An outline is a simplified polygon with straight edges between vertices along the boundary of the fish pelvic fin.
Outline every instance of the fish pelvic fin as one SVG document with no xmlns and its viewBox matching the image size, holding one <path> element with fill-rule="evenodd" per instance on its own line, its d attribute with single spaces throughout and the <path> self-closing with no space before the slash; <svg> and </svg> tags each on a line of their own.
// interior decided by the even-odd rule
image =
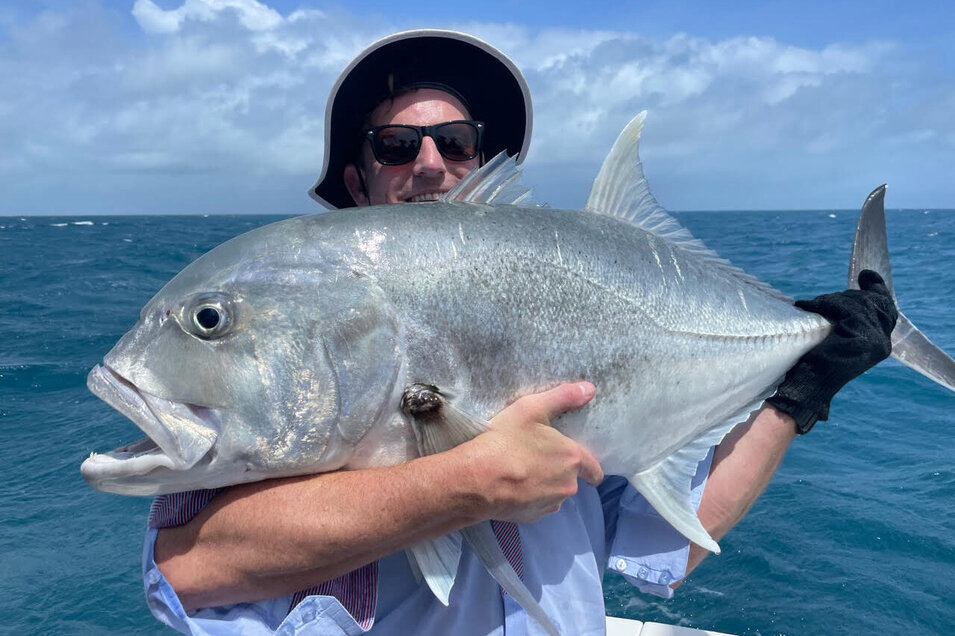
<svg viewBox="0 0 955 636">
<path fill-rule="evenodd" d="M 523 184 L 521 180 L 522 174 L 513 157 L 507 156 L 506 152 L 502 151 L 479 168 L 469 173 L 450 190 L 438 199 L 447 202 L 461 202 L 506 205 L 533 205 L 531 188 Z"/>
<path fill-rule="evenodd" d="M 410 558 L 436 596 L 443 604 L 448 605 L 460 560 L 462 537 L 495 580 L 552 636 L 561 636 L 559 632 L 538 602 L 524 584 L 504 555 L 489 522 L 486 521 L 409 548 Z M 420 453 L 424 456 L 446 451 L 477 436 L 488 429 L 488 422 L 453 407 L 436 386 L 417 382 L 406 389 L 401 400 L 401 410 L 413 420 Z"/>
<path fill-rule="evenodd" d="M 850 260 L 848 285 L 850 289 L 858 289 L 858 274 L 865 269 L 870 269 L 881 275 L 898 307 L 894 287 L 888 250 L 885 223 L 884 200 L 887 185 L 882 185 L 870 193 L 862 207 L 857 224 Z M 950 390 L 955 391 L 955 360 L 933 343 L 899 310 L 899 317 L 891 336 L 892 344 L 891 356 L 912 369 Z"/>
<path fill-rule="evenodd" d="M 462 549 L 462 541 L 466 542 L 482 564 L 498 584 L 533 618 L 552 636 L 560 636 L 560 632 L 551 619 L 522 581 L 504 555 L 489 522 L 486 521 L 411 547 L 407 551 L 413 569 L 420 573 L 437 599 L 447 607 L 450 603 L 450 596 L 456 576 Z"/>
<path fill-rule="evenodd" d="M 450 594 L 454 584 L 462 550 L 462 537 L 460 533 L 453 532 L 408 548 L 406 552 L 413 568 L 425 580 L 435 597 L 445 606 L 449 605 Z"/>
<path fill-rule="evenodd" d="M 401 399 L 400 408 L 412 421 L 420 455 L 425 456 L 448 450 L 478 435 L 488 427 L 486 422 L 453 408 L 437 387 L 429 384 L 415 383 L 406 388 Z M 447 607 L 462 553 L 462 535 L 458 532 L 454 532 L 411 547 L 406 551 L 413 569 L 420 573 L 437 599 Z"/>
<path fill-rule="evenodd" d="M 514 600 L 552 636 L 560 636 L 560 631 L 521 580 L 508 561 L 502 551 L 489 522 L 487 521 L 465 528 L 460 531 L 469 546 L 491 575 Z"/>
<path fill-rule="evenodd" d="M 735 266 L 712 250 L 688 231 L 666 210 L 657 202 L 650 190 L 639 155 L 639 142 L 647 111 L 642 111 L 631 120 L 618 137 L 594 181 L 584 209 L 599 214 L 617 218 L 649 232 L 701 257 L 711 265 L 724 270 L 740 281 L 787 302 L 793 302 L 789 297 Z"/>
</svg>

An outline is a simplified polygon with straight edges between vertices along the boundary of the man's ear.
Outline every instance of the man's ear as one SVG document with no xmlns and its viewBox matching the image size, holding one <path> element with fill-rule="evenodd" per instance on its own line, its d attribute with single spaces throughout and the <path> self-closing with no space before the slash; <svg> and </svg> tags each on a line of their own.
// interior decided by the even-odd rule
<svg viewBox="0 0 955 636">
<path fill-rule="evenodd" d="M 365 206 L 369 205 L 369 201 L 364 190 L 361 177 L 358 172 L 358 168 L 353 164 L 348 164 L 345 168 L 343 178 L 346 188 L 353 199 L 357 206 Z"/>
</svg>

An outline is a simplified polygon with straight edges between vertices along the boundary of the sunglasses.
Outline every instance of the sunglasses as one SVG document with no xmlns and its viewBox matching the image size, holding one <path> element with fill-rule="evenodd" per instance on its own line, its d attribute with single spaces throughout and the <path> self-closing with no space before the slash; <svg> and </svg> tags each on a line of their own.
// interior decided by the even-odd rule
<svg viewBox="0 0 955 636">
<path fill-rule="evenodd" d="M 432 138 L 440 155 L 450 161 L 469 161 L 480 154 L 483 138 L 484 122 L 468 120 L 457 120 L 426 126 L 398 124 L 378 126 L 367 130 L 364 135 L 369 142 L 375 159 L 381 164 L 387 166 L 399 166 L 413 161 L 419 153 L 424 135 Z"/>
</svg>

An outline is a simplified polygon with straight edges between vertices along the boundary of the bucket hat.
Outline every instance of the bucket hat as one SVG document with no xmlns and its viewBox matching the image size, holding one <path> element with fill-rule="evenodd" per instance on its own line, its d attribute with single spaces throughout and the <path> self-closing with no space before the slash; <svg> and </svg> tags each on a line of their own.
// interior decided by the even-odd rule
<svg viewBox="0 0 955 636">
<path fill-rule="evenodd" d="M 331 90 L 326 108 L 324 135 L 324 158 L 322 172 L 308 194 L 328 208 L 352 208 L 355 204 L 345 185 L 343 177 L 345 166 L 355 161 L 361 142 L 362 128 L 371 112 L 397 90 L 409 87 L 450 87 L 468 109 L 471 118 L 485 122 L 483 151 L 487 158 L 504 151 L 521 163 L 526 154 L 532 132 L 532 103 L 525 79 L 513 62 L 493 46 L 473 36 L 455 31 L 424 29 L 397 33 L 377 41 L 364 50 L 344 69 Z"/>
</svg>

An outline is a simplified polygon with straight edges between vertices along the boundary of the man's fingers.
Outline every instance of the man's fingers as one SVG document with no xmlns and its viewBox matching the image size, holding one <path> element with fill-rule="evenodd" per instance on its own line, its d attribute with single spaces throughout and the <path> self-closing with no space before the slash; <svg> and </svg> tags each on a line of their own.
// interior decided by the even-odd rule
<svg viewBox="0 0 955 636">
<path fill-rule="evenodd" d="M 876 272 L 872 270 L 862 270 L 858 276 L 858 281 L 860 289 L 868 291 L 875 291 L 891 299 L 891 293 L 886 286 L 882 277 Z"/>
<path fill-rule="evenodd" d="M 884 280 L 878 273 L 873 270 L 863 269 L 858 276 L 858 282 L 861 289 L 868 290 L 874 285 L 880 285 L 884 286 Z"/>
<path fill-rule="evenodd" d="M 595 396 L 595 386 L 589 382 L 566 383 L 544 392 L 528 396 L 530 403 L 523 406 L 549 422 L 553 418 L 563 413 L 580 408 L 589 402 Z M 577 443 L 581 455 L 578 475 L 591 485 L 596 487 L 603 481 L 603 472 L 598 460 L 585 448 Z"/>
<path fill-rule="evenodd" d="M 603 481 L 604 475 L 603 471 L 599 463 L 593 455 L 587 450 L 581 446 L 582 457 L 579 472 L 579 476 L 592 486 L 597 486 Z"/>
<path fill-rule="evenodd" d="M 526 396 L 517 401 L 515 405 L 519 404 L 522 409 L 543 419 L 549 420 L 563 413 L 580 408 L 589 402 L 595 396 L 595 386 L 589 382 L 568 383 L 562 384 L 547 391 Z"/>
</svg>

